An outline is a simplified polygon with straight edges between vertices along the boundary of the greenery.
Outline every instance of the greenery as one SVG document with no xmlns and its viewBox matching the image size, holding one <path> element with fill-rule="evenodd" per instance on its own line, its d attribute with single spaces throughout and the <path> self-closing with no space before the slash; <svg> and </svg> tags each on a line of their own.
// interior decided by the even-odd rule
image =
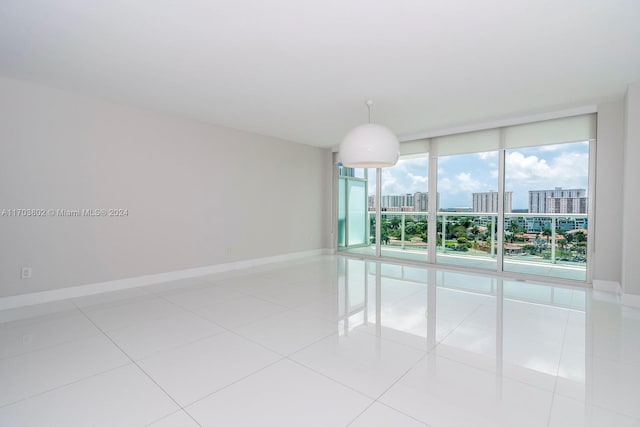
<svg viewBox="0 0 640 427">
<path fill-rule="evenodd" d="M 497 228 L 493 222 L 488 222 L 486 227 L 480 227 L 473 222 L 474 216 L 457 216 L 448 218 L 445 229 L 445 236 L 442 235 L 442 221 L 439 217 L 436 227 L 437 231 L 437 245 L 441 247 L 443 238 L 445 239 L 444 250 L 462 252 L 472 250 L 490 253 L 493 242 L 491 228 L 496 234 Z M 522 248 L 522 253 L 547 259 L 551 259 L 551 238 L 554 233 L 550 227 L 544 227 L 540 233 L 534 238 L 523 228 L 517 220 L 511 220 L 505 230 L 505 242 L 517 245 Z M 587 238 L 583 231 L 572 231 L 566 232 L 558 229 L 554 232 L 557 237 L 556 244 L 556 260 L 585 262 Z M 425 247 L 428 241 L 428 220 L 422 215 L 405 214 L 404 223 L 404 241 L 406 245 Z M 386 213 L 381 219 L 381 244 L 386 245 L 399 245 L 402 240 L 402 214 Z M 375 217 L 370 217 L 370 224 L 371 230 L 375 230 Z M 371 236 L 371 244 L 375 243 L 375 236 Z"/>
</svg>

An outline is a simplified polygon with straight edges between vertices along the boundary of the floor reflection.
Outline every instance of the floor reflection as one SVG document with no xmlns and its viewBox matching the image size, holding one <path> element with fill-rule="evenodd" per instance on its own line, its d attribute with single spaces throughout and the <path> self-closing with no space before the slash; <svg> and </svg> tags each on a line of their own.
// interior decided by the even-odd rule
<svg viewBox="0 0 640 427">
<path fill-rule="evenodd" d="M 346 258 L 339 258 L 338 263 L 339 332 L 344 336 L 361 332 L 428 352 L 428 356 L 385 395 L 389 402 L 413 414 L 426 412 L 417 402 L 415 408 L 400 390 L 404 387 L 419 395 L 434 393 L 426 384 L 443 382 L 453 391 L 449 401 L 439 388 L 436 399 L 442 404 L 461 399 L 464 403 L 473 407 L 490 392 L 492 404 L 505 401 L 505 391 L 522 394 L 524 401 L 530 396 L 542 406 L 555 406 L 548 421 L 553 425 L 585 419 L 587 424 L 611 411 L 624 426 L 627 421 L 640 424 L 640 407 L 633 402 L 640 389 L 640 310 L 624 307 L 615 301 L 615 296 L 584 289 L 480 275 Z M 473 395 L 465 396 L 466 391 L 480 385 L 469 383 L 474 378 L 482 379 L 483 385 Z M 425 413 L 424 421 L 437 423 L 438 415 Z M 469 371 L 457 384 L 457 375 L 450 371 Z M 515 385 L 527 386 L 514 392 Z M 414 374 L 423 382 L 414 383 Z M 520 404 L 512 400 L 507 399 L 517 408 Z M 540 419 L 540 425 L 547 425 L 547 421 Z M 501 417 L 507 416 L 504 411 L 499 411 Z"/>
</svg>

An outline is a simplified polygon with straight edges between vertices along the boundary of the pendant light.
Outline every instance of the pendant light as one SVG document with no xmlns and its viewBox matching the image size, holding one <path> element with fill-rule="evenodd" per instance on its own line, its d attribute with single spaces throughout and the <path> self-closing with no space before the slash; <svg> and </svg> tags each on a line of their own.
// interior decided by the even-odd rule
<svg viewBox="0 0 640 427">
<path fill-rule="evenodd" d="M 371 123 L 371 107 L 374 101 L 368 100 L 366 104 L 368 108 L 369 116 L 369 123 L 355 127 L 347 133 L 340 145 L 339 149 L 340 159 L 343 165 L 347 167 L 364 168 L 377 168 L 393 166 L 397 163 L 399 156 L 399 141 L 395 134 L 385 126 Z"/>
</svg>

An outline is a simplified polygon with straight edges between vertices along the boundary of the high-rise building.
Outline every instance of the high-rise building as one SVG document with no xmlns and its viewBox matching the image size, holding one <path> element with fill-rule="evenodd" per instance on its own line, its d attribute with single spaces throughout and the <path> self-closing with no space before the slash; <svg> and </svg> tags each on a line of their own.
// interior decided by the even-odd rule
<svg viewBox="0 0 640 427">
<path fill-rule="evenodd" d="M 498 192 L 494 191 L 488 191 L 490 192 L 473 193 L 473 212 L 498 213 Z M 504 212 L 512 212 L 512 192 L 505 192 L 504 207 Z"/>
<path fill-rule="evenodd" d="M 416 212 L 427 212 L 428 210 L 428 193 L 426 192 L 417 192 L 413 194 L 413 198 L 414 210 Z"/>
<path fill-rule="evenodd" d="M 389 212 L 427 212 L 428 208 L 429 200 L 427 192 L 416 192 L 412 194 L 411 193 L 396 195 L 381 195 L 381 210 Z M 376 203 L 376 199 L 374 195 L 370 195 L 368 198 L 368 209 L 371 211 L 375 210 Z"/>
<path fill-rule="evenodd" d="M 381 195 L 381 210 L 386 211 L 409 211 L 413 210 L 413 194 L 402 194 L 400 195 Z"/>
<path fill-rule="evenodd" d="M 529 213 L 587 213 L 586 189 L 564 189 L 561 187 L 557 187 L 553 190 L 529 191 Z"/>
<path fill-rule="evenodd" d="M 368 210 L 370 211 L 374 211 L 376 206 L 375 199 L 376 201 L 376 196 L 374 195 L 369 195 L 368 198 Z"/>
<path fill-rule="evenodd" d="M 546 213 L 578 213 L 583 214 L 587 213 L 587 197 L 548 197 L 546 204 Z"/>
</svg>

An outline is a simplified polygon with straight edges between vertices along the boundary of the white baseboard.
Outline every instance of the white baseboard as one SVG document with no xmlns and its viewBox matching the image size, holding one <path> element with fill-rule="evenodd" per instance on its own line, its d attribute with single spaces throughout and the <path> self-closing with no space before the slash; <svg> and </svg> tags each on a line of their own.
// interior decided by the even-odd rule
<svg viewBox="0 0 640 427">
<path fill-rule="evenodd" d="M 623 292 L 620 282 L 603 280 L 593 280 L 593 287 L 594 291 L 599 291 L 611 293 L 616 294 L 617 301 L 619 301 L 623 306 L 640 308 L 640 295 L 631 294 Z"/>
<path fill-rule="evenodd" d="M 622 295 L 622 303 L 623 305 L 633 307 L 640 308 L 640 295 L 630 294 L 626 293 Z"/>
<path fill-rule="evenodd" d="M 614 302 L 621 303 L 623 306 L 640 308 L 640 295 L 625 293 L 622 290 L 621 284 L 615 281 L 599 280 L 593 280 L 593 287 L 594 291 L 599 291 L 608 293 L 611 297 L 616 299 L 611 299 L 610 302 Z M 603 297 L 607 294 L 599 294 Z M 594 297 L 597 295 L 594 292 Z"/>
<path fill-rule="evenodd" d="M 54 290 L 38 292 L 0 298 L 0 310 L 3 310 L 79 297 L 113 291 L 133 288 L 184 279 L 255 267 L 268 264 L 290 261 L 314 256 L 329 255 L 333 252 L 329 248 L 313 250 L 228 263 L 148 275 L 116 280 L 69 287 Z"/>
<path fill-rule="evenodd" d="M 600 280 L 594 279 L 592 284 L 594 290 L 607 292 L 618 293 L 621 291 L 621 287 L 620 283 L 616 281 Z"/>
</svg>

